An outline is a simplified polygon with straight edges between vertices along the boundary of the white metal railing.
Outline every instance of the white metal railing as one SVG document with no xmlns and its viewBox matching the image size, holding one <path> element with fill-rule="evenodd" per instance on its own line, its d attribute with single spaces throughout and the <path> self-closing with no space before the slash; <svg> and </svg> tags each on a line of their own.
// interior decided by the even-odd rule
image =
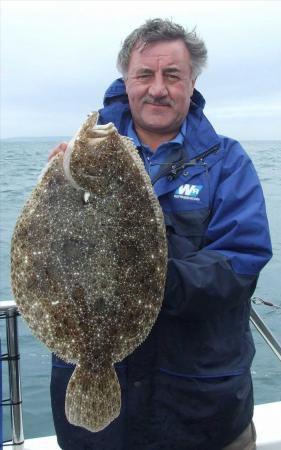
<svg viewBox="0 0 281 450">
<path fill-rule="evenodd" d="M 279 359 L 281 362 L 281 346 L 280 344 L 267 326 L 256 311 L 254 307 L 252 305 L 250 319 L 253 324 L 259 332 L 271 349 Z"/>
<path fill-rule="evenodd" d="M 7 361 L 9 374 L 9 386 L 10 398 L 1 403 L 10 406 L 11 412 L 12 443 L 8 445 L 13 449 L 22 450 L 24 443 L 23 423 L 22 416 L 22 396 L 21 389 L 20 366 L 20 358 L 18 342 L 18 329 L 17 318 L 19 314 L 17 310 L 17 307 L 14 301 L 0 301 L 0 314 L 2 319 L 5 319 L 6 325 L 7 353 L 2 355 L 2 361 Z"/>
<path fill-rule="evenodd" d="M 11 445 L 14 450 L 23 450 L 24 440 L 22 413 L 22 395 L 21 390 L 20 367 L 19 362 L 20 358 L 18 342 L 18 333 L 17 318 L 19 315 L 16 303 L 11 300 L 7 301 L 0 301 L 0 317 L 6 319 L 6 321 L 7 354 L 2 355 L 2 360 L 8 362 L 9 372 L 9 384 L 10 398 L 6 404 L 10 405 L 11 409 L 11 417 L 12 441 Z M 252 322 L 271 349 L 279 359 L 281 362 L 281 348 L 280 344 L 252 306 L 251 311 L 251 322 Z"/>
</svg>

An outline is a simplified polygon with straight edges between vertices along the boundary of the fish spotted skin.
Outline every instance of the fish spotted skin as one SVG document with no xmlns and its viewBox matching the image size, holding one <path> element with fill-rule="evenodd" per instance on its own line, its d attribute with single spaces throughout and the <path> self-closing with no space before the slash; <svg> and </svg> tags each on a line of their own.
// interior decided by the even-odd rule
<svg viewBox="0 0 281 450">
<path fill-rule="evenodd" d="M 41 180 L 32 193 L 17 221 L 12 240 L 11 259 L 12 289 L 21 313 L 35 335 L 63 360 L 76 363 L 76 367 L 68 386 L 66 400 L 66 413 L 70 422 L 93 431 L 99 431 L 108 425 L 120 412 L 120 388 L 113 364 L 123 359 L 145 340 L 157 318 L 163 300 L 167 262 L 166 235 L 162 211 L 136 149 L 128 138 L 120 136 L 113 126 L 101 131 L 96 127 L 97 113 L 92 113 L 83 125 L 67 149 L 64 162 L 60 153 L 51 162 Z"/>
</svg>

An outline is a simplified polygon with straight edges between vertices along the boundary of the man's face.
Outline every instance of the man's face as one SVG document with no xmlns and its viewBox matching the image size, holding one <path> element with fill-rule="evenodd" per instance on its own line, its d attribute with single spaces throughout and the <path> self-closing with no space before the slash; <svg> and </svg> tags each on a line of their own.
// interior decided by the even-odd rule
<svg viewBox="0 0 281 450">
<path fill-rule="evenodd" d="M 182 39 L 172 41 L 164 41 L 153 43 L 144 48 L 136 48 L 132 51 L 129 63 L 127 78 L 125 81 L 126 89 L 136 130 L 144 130 L 158 134 L 169 134 L 178 131 L 188 111 L 195 82 L 191 77 L 191 62 L 189 53 Z"/>
</svg>

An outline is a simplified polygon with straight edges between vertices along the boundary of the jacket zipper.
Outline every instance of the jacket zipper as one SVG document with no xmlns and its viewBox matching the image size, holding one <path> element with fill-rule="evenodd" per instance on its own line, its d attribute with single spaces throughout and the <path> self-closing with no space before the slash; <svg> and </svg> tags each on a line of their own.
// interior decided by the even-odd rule
<svg viewBox="0 0 281 450">
<path fill-rule="evenodd" d="M 206 151 L 199 154 L 199 155 L 188 162 L 185 162 L 185 159 L 184 159 L 172 164 L 168 167 L 164 168 L 164 169 L 152 182 L 153 185 L 161 178 L 167 175 L 169 181 L 173 181 L 176 177 L 178 177 L 183 170 L 187 167 L 189 167 L 194 166 L 200 162 L 205 164 L 204 159 L 208 156 L 213 153 L 216 153 L 219 149 L 219 145 L 217 144 Z"/>
</svg>

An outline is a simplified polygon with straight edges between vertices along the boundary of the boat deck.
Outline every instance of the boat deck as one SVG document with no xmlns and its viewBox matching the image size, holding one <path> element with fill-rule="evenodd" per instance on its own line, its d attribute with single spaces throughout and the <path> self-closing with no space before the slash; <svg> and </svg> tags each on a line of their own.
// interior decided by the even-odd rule
<svg viewBox="0 0 281 450">
<path fill-rule="evenodd" d="M 277 402 L 259 405 L 255 406 L 254 421 L 257 432 L 257 450 L 281 450 L 281 428 L 280 424 L 281 412 L 281 401 Z M 56 436 L 48 436 L 48 437 L 29 439 L 25 440 L 24 446 L 20 449 L 19 446 L 15 446 L 18 450 L 60 450 L 56 440 Z"/>
<path fill-rule="evenodd" d="M 254 415 L 254 421 L 257 432 L 257 450 L 281 450 L 281 401 L 273 402 L 274 403 L 263 404 L 255 406 Z"/>
<path fill-rule="evenodd" d="M 46 437 L 30 439 L 25 440 L 23 448 L 20 450 L 61 450 L 57 443 L 56 436 L 49 436 L 47 437 Z"/>
</svg>

